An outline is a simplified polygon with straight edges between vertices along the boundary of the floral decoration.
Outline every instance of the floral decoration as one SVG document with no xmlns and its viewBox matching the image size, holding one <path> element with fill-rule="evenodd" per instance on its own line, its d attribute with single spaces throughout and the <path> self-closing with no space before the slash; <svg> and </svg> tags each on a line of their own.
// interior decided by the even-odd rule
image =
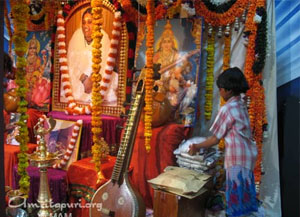
<svg viewBox="0 0 300 217">
<path fill-rule="evenodd" d="M 250 87 L 250 89 L 247 93 L 248 101 L 248 111 L 250 119 L 250 122 L 254 138 L 255 139 L 258 151 L 258 155 L 254 171 L 255 179 L 256 184 L 259 184 L 261 180 L 262 147 L 264 125 L 266 124 L 266 120 L 265 113 L 266 115 L 264 89 L 262 82 L 262 73 L 257 72 L 257 73 L 253 71 L 253 67 L 256 60 L 256 49 L 257 43 L 256 43 L 258 32 L 258 28 L 259 24 L 255 21 L 258 19 L 255 19 L 257 8 L 265 7 L 265 1 L 261 0 L 255 1 L 256 0 L 251 0 L 250 3 L 245 29 L 246 33 L 248 33 L 249 37 L 247 49 L 246 60 L 244 72 Z"/>
<path fill-rule="evenodd" d="M 145 90 L 146 88 L 145 95 L 145 131 L 144 129 L 145 143 L 146 151 L 149 152 L 151 148 L 150 143 L 152 135 L 152 125 L 153 103 L 153 86 L 154 82 L 153 77 L 153 69 L 154 39 L 154 31 L 155 17 L 155 13 L 154 15 L 155 9 L 154 0 L 148 0 L 146 6 L 147 12 L 146 27 L 147 25 L 146 46 L 147 50 L 146 51 L 146 71 Z"/>
<path fill-rule="evenodd" d="M 206 22 L 211 24 L 213 26 L 224 26 L 228 24 L 230 24 L 234 22 L 236 17 L 240 17 L 244 11 L 247 6 L 249 1 L 247 0 L 236 0 L 235 2 L 231 2 L 233 3 L 230 8 L 228 7 L 231 6 L 227 3 L 217 6 L 216 4 L 214 7 L 208 8 L 204 1 L 200 1 L 199 3 L 195 4 L 196 14 L 199 16 L 203 16 Z M 209 1 L 205 0 L 206 4 Z M 225 9 L 229 8 L 230 9 L 226 10 L 225 11 Z M 221 13 L 217 13 L 217 11 L 219 12 Z"/>
<path fill-rule="evenodd" d="M 95 164 L 96 169 L 98 176 L 98 182 L 100 182 L 103 177 L 100 169 L 102 160 L 106 159 L 109 152 L 109 148 L 107 144 L 102 137 L 102 122 L 101 118 L 102 110 L 101 106 L 102 102 L 101 89 L 100 83 L 101 79 L 100 68 L 101 70 L 101 41 L 103 36 L 101 32 L 103 21 L 102 9 L 103 1 L 101 0 L 92 0 L 91 2 L 93 22 L 92 33 L 93 42 L 92 59 L 93 63 L 92 68 L 92 79 L 93 83 L 92 92 L 92 122 L 91 120 L 92 125 L 93 139 L 94 144 L 92 148 L 93 160 Z"/>
<path fill-rule="evenodd" d="M 211 36 L 208 36 L 207 45 L 207 59 L 206 63 L 207 67 L 206 73 L 206 83 L 205 90 L 206 88 L 205 97 L 205 107 L 204 105 L 205 111 L 205 118 L 206 120 L 210 120 L 211 119 L 213 103 L 213 95 L 214 75 L 213 76 L 214 69 L 214 64 L 215 44 L 215 32 L 216 31 L 212 30 Z"/>
<path fill-rule="evenodd" d="M 115 12 L 115 17 L 113 23 L 112 37 L 108 56 L 105 68 L 103 77 L 102 77 L 100 85 L 101 91 L 101 95 L 104 96 L 109 88 L 110 83 L 111 81 L 112 73 L 116 63 L 116 59 L 118 54 L 118 47 L 121 34 L 121 26 L 122 28 L 121 19 L 121 12 Z"/>
<path fill-rule="evenodd" d="M 12 10 L 14 29 L 13 42 L 15 46 L 15 52 L 17 56 L 17 60 L 16 67 L 17 65 L 16 78 L 16 83 L 18 86 L 17 91 L 17 95 L 20 99 L 18 106 L 18 113 L 20 113 L 20 118 L 17 124 L 20 128 L 19 130 L 19 134 L 16 138 L 20 145 L 20 152 L 18 155 L 18 173 L 20 176 L 19 184 L 21 192 L 27 197 L 28 197 L 30 182 L 29 183 L 30 178 L 26 170 L 28 166 L 28 159 L 26 153 L 28 149 L 27 144 L 29 140 L 28 133 L 27 123 L 28 117 L 26 113 L 28 104 L 26 100 L 27 86 L 27 82 L 25 78 L 26 72 L 25 68 L 26 66 L 26 60 L 24 56 L 27 50 L 27 44 L 26 40 L 27 32 L 26 33 L 27 27 L 26 22 L 29 15 L 29 8 L 25 0 L 18 0 L 12 3 Z"/>
<path fill-rule="evenodd" d="M 267 16 L 266 9 L 263 7 L 258 7 L 256 10 L 259 17 L 261 17 L 261 19 L 257 27 L 257 35 L 255 43 L 256 44 L 255 49 L 255 53 L 257 57 L 254 62 L 252 70 L 256 74 L 260 73 L 262 71 L 265 64 L 266 53 L 267 35 Z"/>
<path fill-rule="evenodd" d="M 230 58 L 231 40 L 231 31 L 229 31 L 229 35 L 224 38 L 224 44 L 223 61 L 223 71 L 229 68 L 230 66 Z M 225 147 L 225 143 L 224 139 L 221 139 L 218 145 L 219 150 L 221 150 L 223 151 Z M 225 103 L 225 101 L 221 96 L 220 101 L 220 106 L 223 106 Z"/>
</svg>

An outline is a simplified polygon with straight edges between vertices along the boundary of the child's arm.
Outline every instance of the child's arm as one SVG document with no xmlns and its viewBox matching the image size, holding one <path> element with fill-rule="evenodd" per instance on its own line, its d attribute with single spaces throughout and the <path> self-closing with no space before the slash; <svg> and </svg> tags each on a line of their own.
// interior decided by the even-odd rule
<svg viewBox="0 0 300 217">
<path fill-rule="evenodd" d="M 218 144 L 220 140 L 215 136 L 214 135 L 207 138 L 208 139 L 203 142 L 198 144 L 193 144 L 188 147 L 190 148 L 188 152 L 191 155 L 195 155 L 197 151 L 201 148 L 207 148 L 212 146 Z"/>
</svg>

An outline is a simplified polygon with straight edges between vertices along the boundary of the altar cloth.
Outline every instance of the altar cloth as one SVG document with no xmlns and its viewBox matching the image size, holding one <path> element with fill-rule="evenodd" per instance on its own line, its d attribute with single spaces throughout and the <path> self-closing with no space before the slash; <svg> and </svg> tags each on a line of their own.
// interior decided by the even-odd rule
<svg viewBox="0 0 300 217">
<path fill-rule="evenodd" d="M 5 144 L 4 147 L 4 155 L 5 181 L 5 185 L 8 186 L 13 187 L 13 167 L 17 164 L 18 160 L 18 156 L 17 158 L 18 153 L 20 153 L 20 147 L 17 145 L 13 145 Z M 36 149 L 37 145 L 35 144 L 28 143 L 28 153 L 31 153 Z"/>
<path fill-rule="evenodd" d="M 91 148 L 93 144 L 92 136 L 91 123 L 91 115 L 68 115 L 63 112 L 56 111 L 52 111 L 48 113 L 48 115 L 55 119 L 67 120 L 72 121 L 82 120 L 83 121 L 81 138 L 80 143 L 80 148 L 79 152 L 80 154 L 79 158 L 83 158 L 88 157 L 90 156 Z M 106 115 L 102 115 L 101 117 L 102 121 L 102 131 L 104 140 L 108 143 L 109 146 L 119 144 L 120 140 L 121 130 L 118 130 L 117 125 L 123 126 L 124 122 L 125 122 L 122 118 L 118 117 L 110 116 Z"/>
<path fill-rule="evenodd" d="M 48 173 L 48 178 L 49 188 L 51 193 L 52 199 L 53 204 L 58 203 L 62 203 L 67 201 L 67 192 L 68 188 L 66 176 L 66 171 L 58 169 L 48 168 L 47 175 Z M 39 192 L 40 180 L 39 167 L 29 166 L 27 169 L 28 174 L 30 177 L 30 191 L 29 193 L 27 202 L 32 203 L 37 203 L 38 194 Z M 19 182 L 20 177 L 17 173 L 17 165 L 14 166 L 13 181 L 13 188 L 16 189 L 19 187 L 18 180 Z"/>
</svg>

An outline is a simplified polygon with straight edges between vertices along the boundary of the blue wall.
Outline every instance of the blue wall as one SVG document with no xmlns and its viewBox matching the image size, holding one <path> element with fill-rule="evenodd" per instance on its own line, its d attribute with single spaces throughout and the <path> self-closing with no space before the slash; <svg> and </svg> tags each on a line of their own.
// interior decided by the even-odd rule
<svg viewBox="0 0 300 217">
<path fill-rule="evenodd" d="M 299 106 L 300 100 L 300 0 L 275 0 L 276 41 L 277 75 L 277 99 L 278 121 L 278 139 L 281 193 L 282 216 L 295 217 L 299 217 L 299 148 L 300 140 L 299 142 L 300 110 Z"/>
<path fill-rule="evenodd" d="M 300 21 L 300 0 L 275 0 L 275 14 L 276 36 L 276 47 L 277 69 L 277 85 L 278 87 L 287 83 L 299 77 L 300 77 Z"/>
</svg>

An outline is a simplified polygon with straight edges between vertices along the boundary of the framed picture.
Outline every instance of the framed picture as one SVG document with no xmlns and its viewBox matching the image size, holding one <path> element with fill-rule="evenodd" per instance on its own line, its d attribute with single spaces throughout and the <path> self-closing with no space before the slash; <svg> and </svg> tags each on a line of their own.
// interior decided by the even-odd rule
<svg viewBox="0 0 300 217">
<path fill-rule="evenodd" d="M 26 40 L 28 44 L 25 58 L 26 60 L 26 72 L 27 88 L 26 99 L 28 103 L 28 107 L 37 109 L 44 112 L 48 112 L 50 105 L 51 87 L 50 76 L 52 64 L 51 61 L 51 31 L 27 31 L 27 36 Z M 17 55 L 14 55 L 15 61 L 16 62 Z"/>
<path fill-rule="evenodd" d="M 71 147 L 72 147 L 74 143 L 74 146 L 70 157 L 66 163 L 62 168 L 63 169 L 68 169 L 71 163 L 77 161 L 79 152 L 80 142 L 82 127 L 81 125 L 76 125 L 76 121 L 69 121 L 57 119 L 54 119 L 56 122 L 55 128 L 48 134 L 45 136 L 45 140 L 47 144 L 48 152 L 49 152 L 53 153 L 59 151 L 57 152 L 65 153 L 68 149 L 69 144 L 72 143 Z M 79 131 L 75 129 L 76 126 L 79 127 Z M 72 137 L 76 140 L 75 141 L 71 141 Z M 61 159 L 60 162 L 62 161 Z"/>
<path fill-rule="evenodd" d="M 165 95 L 169 101 L 175 113 L 173 114 L 177 122 L 179 121 L 186 126 L 193 126 L 196 120 L 197 108 L 198 108 L 197 95 L 199 88 L 199 75 L 201 51 L 202 33 L 202 18 L 195 18 L 193 19 L 181 19 L 161 20 L 156 22 L 154 33 L 155 42 L 154 43 L 154 55 L 153 60 L 154 64 L 160 64 L 160 79 L 154 82 L 157 90 L 157 91 Z M 143 68 L 145 65 L 146 56 L 145 55 L 145 38 L 142 43 L 138 38 L 137 44 L 142 45 L 136 49 L 138 51 L 137 68 Z M 140 33 L 137 35 L 144 35 Z"/>
<path fill-rule="evenodd" d="M 66 33 L 65 37 L 67 50 L 67 56 L 68 68 L 71 86 L 71 90 L 73 97 L 78 105 L 81 106 L 86 105 L 91 103 L 92 87 L 92 82 L 91 78 L 92 70 L 92 46 L 93 40 L 91 36 L 92 32 L 92 9 L 90 5 L 90 1 L 81 1 L 73 7 L 68 15 L 65 19 L 65 29 Z M 112 72 L 112 74 L 108 89 L 102 100 L 102 110 L 103 114 L 118 116 L 124 109 L 123 105 L 126 95 L 126 83 L 127 61 L 128 33 L 127 35 L 126 23 L 121 23 L 121 36 L 119 41 L 118 54 L 116 60 L 116 64 Z M 101 60 L 102 58 L 100 74 L 103 75 L 109 53 L 112 36 L 115 7 L 107 0 L 103 0 L 103 18 L 102 33 L 103 35 L 101 43 Z M 52 110 L 56 110 L 60 111 L 66 108 L 68 100 L 65 96 L 62 86 L 62 78 L 59 65 L 58 39 L 56 39 L 54 67 L 53 101 Z"/>
</svg>

